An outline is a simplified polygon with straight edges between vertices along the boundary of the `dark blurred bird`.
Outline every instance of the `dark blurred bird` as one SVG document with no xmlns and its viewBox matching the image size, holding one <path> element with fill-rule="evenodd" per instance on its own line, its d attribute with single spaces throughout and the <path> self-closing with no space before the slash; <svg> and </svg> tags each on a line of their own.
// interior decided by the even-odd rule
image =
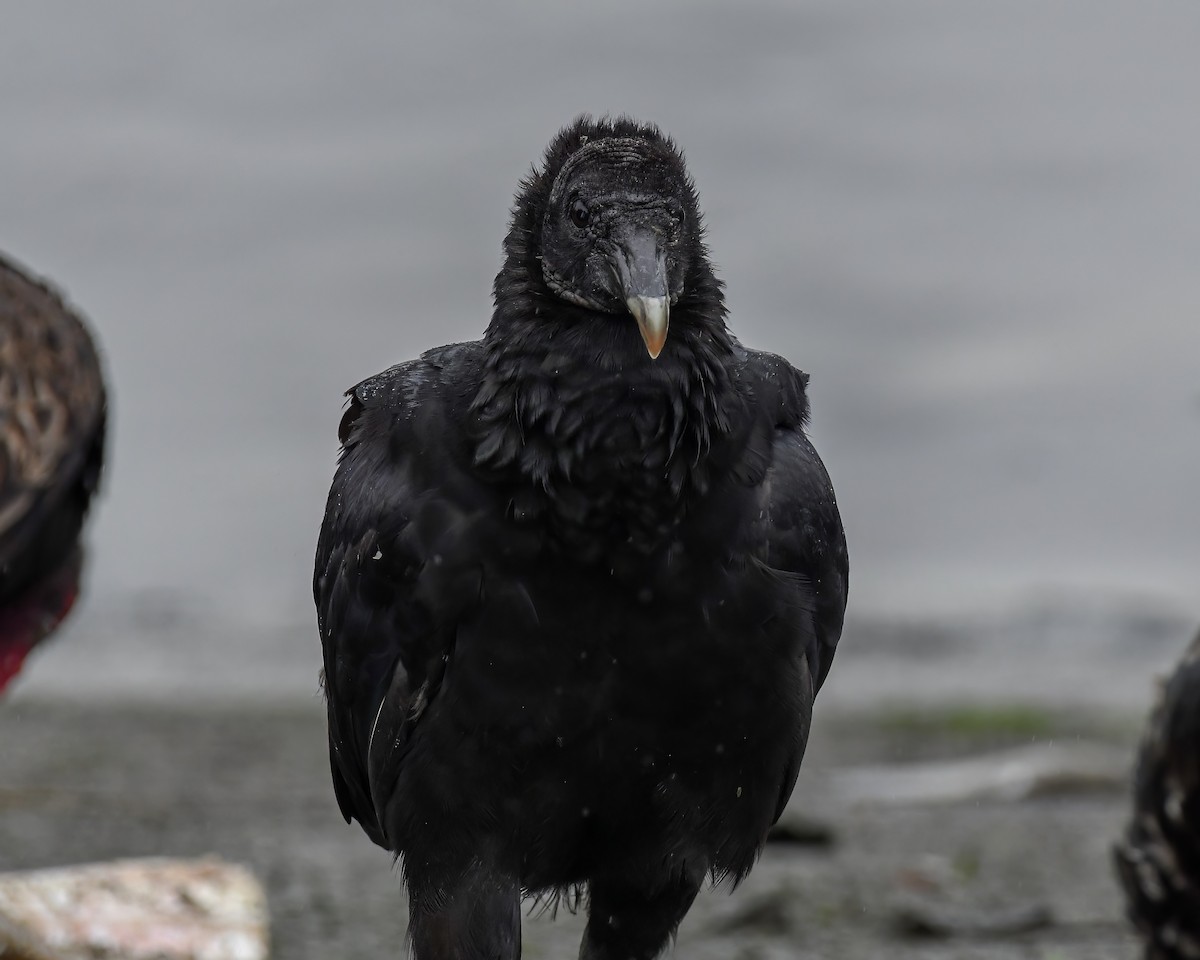
<svg viewBox="0 0 1200 960">
<path fill-rule="evenodd" d="M 1127 914 L 1143 936 L 1146 960 L 1200 960 L 1200 639 L 1198 635 L 1169 679 L 1164 684 L 1143 736 L 1134 778 L 1134 806 L 1132 819 L 1115 851 L 1116 868 L 1126 895 Z"/>
<path fill-rule="evenodd" d="M 30 651 L 66 617 L 77 595 L 82 558 L 79 534 L 101 472 L 106 420 L 106 397 L 98 355 L 84 323 L 53 289 L 0 256 L 0 692 L 12 681 Z"/>
<path fill-rule="evenodd" d="M 663 950 L 706 878 L 744 878 L 792 792 L 807 740 L 814 697 L 828 673 L 842 627 L 848 576 L 846 544 L 829 477 L 805 433 L 807 377 L 779 357 L 746 349 L 727 331 L 722 291 L 707 258 L 696 194 L 676 145 L 652 125 L 582 118 L 558 135 L 518 194 L 484 339 L 435 349 L 353 387 L 340 431 L 342 451 L 317 549 L 314 589 L 322 640 L 333 782 L 341 810 L 379 844 L 401 856 L 410 900 L 410 934 L 418 960 L 520 956 L 520 896 L 587 889 L 589 916 L 581 956 L 589 960 L 649 958 Z"/>
</svg>

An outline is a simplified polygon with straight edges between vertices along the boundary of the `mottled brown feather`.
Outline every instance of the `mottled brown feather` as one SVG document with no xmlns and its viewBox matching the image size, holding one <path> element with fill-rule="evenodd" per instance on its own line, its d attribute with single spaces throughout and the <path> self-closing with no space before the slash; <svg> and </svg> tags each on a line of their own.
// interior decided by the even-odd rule
<svg viewBox="0 0 1200 960">
<path fill-rule="evenodd" d="M 1199 634 L 1163 686 L 1143 734 L 1134 781 L 1133 813 L 1125 835 L 1114 851 L 1118 874 L 1125 891 L 1128 915 L 1144 938 L 1146 960 L 1200 960 L 1200 638 Z"/>
<path fill-rule="evenodd" d="M 98 477 L 106 410 L 106 396 L 100 360 L 86 325 L 54 288 L 0 255 L 0 566 L 0 597 L 7 596 L 47 570 L 21 571 L 21 557 L 28 552 L 45 552 L 45 527 L 61 507 L 82 516 Z M 56 557 L 40 557 L 36 566 L 45 567 Z"/>
</svg>

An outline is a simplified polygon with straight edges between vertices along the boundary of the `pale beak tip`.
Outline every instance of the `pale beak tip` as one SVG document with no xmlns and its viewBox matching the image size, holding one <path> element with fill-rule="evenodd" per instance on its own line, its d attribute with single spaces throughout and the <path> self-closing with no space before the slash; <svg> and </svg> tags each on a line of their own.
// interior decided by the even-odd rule
<svg viewBox="0 0 1200 960">
<path fill-rule="evenodd" d="M 669 322 L 669 300 L 665 297 L 629 296 L 627 300 L 627 306 L 637 322 L 642 337 L 650 357 L 653 361 L 658 358 L 666 342 Z"/>
</svg>

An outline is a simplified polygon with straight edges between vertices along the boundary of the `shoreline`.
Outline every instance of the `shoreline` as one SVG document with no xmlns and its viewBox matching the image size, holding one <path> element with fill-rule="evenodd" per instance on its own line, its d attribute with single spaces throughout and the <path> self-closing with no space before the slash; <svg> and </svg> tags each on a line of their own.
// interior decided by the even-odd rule
<svg viewBox="0 0 1200 960">
<path fill-rule="evenodd" d="M 834 787 L 837 772 L 851 766 L 941 759 L 1038 741 L 1102 743 L 1131 757 L 1139 724 L 1127 713 L 930 710 L 910 712 L 823 710 L 819 701 L 809 752 L 786 817 L 827 825 L 833 836 L 830 846 L 771 844 L 752 875 L 732 897 L 720 890 L 703 894 L 681 929 L 675 957 L 760 959 L 789 956 L 930 960 L 969 957 L 1015 960 L 1032 956 L 1100 960 L 1134 955 L 1107 852 L 1128 811 L 1124 785 L 1008 801 L 977 801 L 955 804 L 848 805 Z M 270 704 L 85 704 L 28 696 L 0 704 L 0 870 L 19 870 L 132 856 L 216 854 L 253 868 L 269 892 L 273 958 L 393 956 L 403 948 L 404 897 L 391 859 L 339 816 L 329 782 L 323 714 L 319 700 Z M 994 917 L 1032 905 L 1049 911 L 1050 923 L 1030 932 L 917 938 L 899 933 L 899 913 L 914 897 L 932 909 Z M 534 910 L 524 923 L 525 957 L 574 956 L 584 918 L 561 913 L 556 922 Z"/>
</svg>

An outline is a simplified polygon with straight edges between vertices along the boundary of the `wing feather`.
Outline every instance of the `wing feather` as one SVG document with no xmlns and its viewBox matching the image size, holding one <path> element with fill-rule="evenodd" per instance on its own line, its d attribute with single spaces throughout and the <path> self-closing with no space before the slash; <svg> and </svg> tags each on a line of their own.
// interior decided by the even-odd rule
<svg viewBox="0 0 1200 960">
<path fill-rule="evenodd" d="M 388 847 L 383 807 L 402 766 L 409 738 L 423 706 L 435 697 L 461 614 L 471 599 L 471 571 L 456 563 L 441 563 L 443 551 L 450 557 L 462 514 L 452 501 L 455 473 L 463 471 L 454 458 L 453 425 L 441 392 L 437 356 L 427 356 L 398 366 L 353 388 L 339 434 L 344 445 L 328 499 L 315 561 L 314 588 L 324 659 L 323 677 L 327 708 L 331 768 L 338 805 L 347 820 L 356 819 L 375 842 Z"/>
</svg>

